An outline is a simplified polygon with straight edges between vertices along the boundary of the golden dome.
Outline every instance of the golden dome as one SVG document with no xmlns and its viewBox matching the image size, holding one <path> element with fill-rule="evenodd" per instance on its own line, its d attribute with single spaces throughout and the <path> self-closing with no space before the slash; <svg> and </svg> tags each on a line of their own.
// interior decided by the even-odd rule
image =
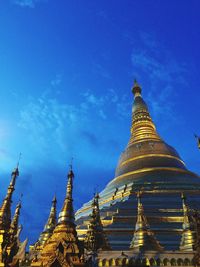
<svg viewBox="0 0 200 267">
<path fill-rule="evenodd" d="M 115 176 L 100 194 L 100 199 L 99 203 L 101 212 L 101 217 L 105 232 L 107 236 L 112 249 L 121 250 L 128 249 L 132 243 L 133 230 L 133 226 L 137 224 L 137 205 L 136 192 L 142 192 L 143 196 L 143 203 L 145 207 L 145 212 L 150 226 L 160 244 L 167 250 L 176 250 L 180 248 L 180 242 L 182 233 L 183 222 L 182 205 L 180 199 L 180 194 L 184 192 L 190 199 L 190 207 L 195 207 L 199 206 L 200 200 L 200 177 L 192 172 L 188 171 L 183 161 L 175 149 L 163 141 L 156 131 L 156 128 L 152 120 L 146 104 L 141 95 L 142 89 L 136 81 L 131 91 L 134 93 L 134 101 L 132 111 L 132 122 L 130 139 L 125 150 L 121 155 L 115 172 Z M 82 206 L 76 213 L 76 217 L 77 229 L 79 237 L 83 239 L 87 232 L 88 217 L 91 212 L 91 200 Z M 136 236 L 134 242 L 145 241 L 145 237 L 143 234 L 143 240 L 137 239 L 141 232 L 136 232 Z M 181 248 L 185 249 L 187 242 Z"/>
<path fill-rule="evenodd" d="M 132 117 L 131 136 L 125 151 L 121 154 L 115 173 L 115 178 L 110 182 L 105 190 L 110 189 L 114 187 L 117 188 L 122 185 L 132 182 L 159 183 L 159 186 L 166 186 L 166 183 L 181 183 L 181 184 L 194 182 L 199 184 L 200 181 L 197 175 L 188 171 L 183 161 L 175 149 L 163 141 L 158 134 L 149 112 L 147 105 L 143 99 L 141 94 L 142 90 L 138 83 L 135 81 L 132 91 L 134 95 L 134 101 L 132 109 Z"/>
</svg>

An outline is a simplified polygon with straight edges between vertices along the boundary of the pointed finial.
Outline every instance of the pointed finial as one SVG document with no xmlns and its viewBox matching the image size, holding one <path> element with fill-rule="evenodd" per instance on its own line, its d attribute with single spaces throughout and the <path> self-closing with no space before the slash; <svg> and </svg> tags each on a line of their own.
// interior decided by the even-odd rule
<svg viewBox="0 0 200 267">
<path fill-rule="evenodd" d="M 181 196 L 183 206 L 186 206 L 186 197 L 184 193 L 182 191 Z"/>
<path fill-rule="evenodd" d="M 69 165 L 69 168 L 68 177 L 70 177 L 74 178 L 73 167 L 73 158 L 72 156 L 71 161 Z"/>
<path fill-rule="evenodd" d="M 141 88 L 136 79 L 135 78 L 134 83 L 132 89 L 132 91 L 135 97 L 140 96 L 141 96 L 141 90 L 142 92 Z"/>
<path fill-rule="evenodd" d="M 23 194 L 24 193 L 21 193 L 19 199 L 19 203 L 21 203 L 22 202 Z"/>
<path fill-rule="evenodd" d="M 71 171 L 72 171 L 73 165 L 73 158 L 72 156 L 71 161 L 69 165 Z"/>
<path fill-rule="evenodd" d="M 19 166 L 19 165 L 22 155 L 21 151 L 19 154 L 19 156 L 17 164 L 17 170 Z"/>
<path fill-rule="evenodd" d="M 94 197 L 98 192 L 99 184 L 98 186 L 97 184 L 94 188 Z"/>
<path fill-rule="evenodd" d="M 21 209 L 22 201 L 23 194 L 21 194 L 17 205 L 16 208 L 16 210 L 19 209 L 17 210 Z"/>
<path fill-rule="evenodd" d="M 94 187 L 93 197 L 93 201 L 95 199 L 96 191 Z"/>
<path fill-rule="evenodd" d="M 21 201 L 20 199 L 17 205 L 17 208 L 20 209 L 21 207 Z"/>
<path fill-rule="evenodd" d="M 68 173 L 68 179 L 67 186 L 66 195 L 61 212 L 59 214 L 58 224 L 69 223 L 74 223 L 74 217 L 73 200 L 72 194 L 73 190 L 73 182 L 74 174 L 72 168 L 72 164 L 70 164 L 70 169 Z"/>
<path fill-rule="evenodd" d="M 181 196 L 182 201 L 183 200 L 186 200 L 186 197 L 182 191 Z"/>
<path fill-rule="evenodd" d="M 44 229 L 42 233 L 40 235 L 38 240 L 34 245 L 36 249 L 42 246 L 43 247 L 46 242 L 51 236 L 55 228 L 57 222 L 56 215 L 56 206 L 57 202 L 55 194 L 52 200 L 52 204 L 49 215 L 48 219 L 44 227 Z"/>
<path fill-rule="evenodd" d="M 140 191 L 139 190 L 136 194 L 137 198 L 140 203 L 141 200 L 142 192 Z"/>
<path fill-rule="evenodd" d="M 138 209 L 141 209 L 142 205 L 141 200 L 142 195 L 142 191 L 139 190 L 136 194 L 137 196 L 138 205 Z"/>
<path fill-rule="evenodd" d="M 93 201 L 94 202 L 92 202 L 95 207 L 97 204 L 98 204 L 100 196 L 99 198 L 99 194 L 97 190 L 95 190 L 93 196 L 94 194 Z"/>
<path fill-rule="evenodd" d="M 18 167 L 19 169 L 19 164 L 21 157 L 21 152 L 20 152 L 18 160 L 16 167 L 16 169 L 15 167 L 13 171 L 12 172 L 12 176 L 15 176 L 15 179 L 18 175 L 19 177 L 19 172 Z M 11 183 L 12 183 L 12 182 L 11 181 Z"/>
<path fill-rule="evenodd" d="M 54 194 L 54 196 L 52 200 L 53 205 L 55 203 L 56 205 L 57 201 L 56 194 Z"/>
<path fill-rule="evenodd" d="M 137 198 L 140 198 L 141 196 L 141 191 L 138 191 L 137 194 Z"/>
<path fill-rule="evenodd" d="M 100 197 L 99 198 L 99 193 L 97 192 L 96 191 L 95 198 L 97 201 Z"/>
</svg>

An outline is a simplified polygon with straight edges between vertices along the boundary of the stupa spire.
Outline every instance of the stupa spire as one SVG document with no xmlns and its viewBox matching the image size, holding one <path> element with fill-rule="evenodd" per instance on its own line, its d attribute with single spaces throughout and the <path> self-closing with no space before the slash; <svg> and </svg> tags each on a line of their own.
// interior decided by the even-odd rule
<svg viewBox="0 0 200 267">
<path fill-rule="evenodd" d="M 31 266 L 73 266 L 78 266 L 80 267 L 84 265 L 82 261 L 82 257 L 79 240 L 78 239 L 76 230 L 76 226 L 74 222 L 74 214 L 72 193 L 73 189 L 73 184 L 74 174 L 72 169 L 72 165 L 70 165 L 70 169 L 68 175 L 68 179 L 67 186 L 66 195 L 62 209 L 59 215 L 58 223 L 55 228 L 50 238 L 46 241 L 39 254 L 37 258 L 31 264 Z"/>
<path fill-rule="evenodd" d="M 107 239 L 104 232 L 103 227 L 100 216 L 99 203 L 99 195 L 100 194 L 96 193 L 92 202 L 92 212 L 90 221 L 86 237 L 84 242 L 86 249 L 90 251 L 95 252 L 99 249 L 107 250 L 110 249 Z"/>
<path fill-rule="evenodd" d="M 130 248 L 138 250 L 146 251 L 151 250 L 160 251 L 163 249 L 159 243 L 156 239 L 153 232 L 150 229 L 150 227 L 144 214 L 144 211 L 143 206 L 141 202 L 141 192 L 138 192 L 137 195 L 138 204 L 137 207 L 137 222 L 136 220 L 135 230 L 133 238 L 131 242 Z"/>
<path fill-rule="evenodd" d="M 52 204 L 49 216 L 44 228 L 43 232 L 41 233 L 39 238 L 35 245 L 34 246 L 36 250 L 41 250 L 41 249 L 48 239 L 49 239 L 53 232 L 56 226 L 57 221 L 56 216 L 57 211 L 56 210 L 57 200 L 55 195 L 52 201 Z"/>
<path fill-rule="evenodd" d="M 141 87 L 135 79 L 132 89 L 132 91 L 134 95 L 134 101 L 132 109 L 132 120 L 131 133 L 131 137 L 129 142 L 129 146 L 135 143 L 148 140 L 161 140 L 159 136 L 156 131 L 156 128 L 149 113 L 148 108 L 145 102 L 142 97 L 142 89 Z"/>
<path fill-rule="evenodd" d="M 11 239 L 15 238 L 17 235 L 19 228 L 19 219 L 21 207 L 21 202 L 20 200 L 18 204 L 17 204 L 15 212 L 10 226 L 10 231 Z"/>
<path fill-rule="evenodd" d="M 184 194 L 182 192 L 181 196 L 182 200 L 183 214 L 183 223 L 182 227 L 183 229 L 181 241 L 180 246 L 180 250 L 185 251 L 193 251 L 194 249 L 196 238 L 195 236 L 193 224 L 191 218 L 189 209 L 187 204 L 186 203 L 186 198 Z"/>
<path fill-rule="evenodd" d="M 135 78 L 134 83 L 132 89 L 132 91 L 134 95 L 134 97 L 141 96 L 141 92 L 142 90 L 136 79 Z"/>
<path fill-rule="evenodd" d="M 49 217 L 46 224 L 44 228 L 44 232 L 48 231 L 52 231 L 52 233 L 56 225 L 56 210 L 57 200 L 55 195 L 52 201 L 52 204 L 50 212 Z"/>
<path fill-rule="evenodd" d="M 67 224 L 69 223 L 74 224 L 74 216 L 73 201 L 72 194 L 73 188 L 73 184 L 74 174 L 72 168 L 72 164 L 70 164 L 70 169 L 68 173 L 68 181 L 67 186 L 66 195 L 62 209 L 60 213 L 59 212 L 58 224 L 63 224 L 61 223 Z"/>
<path fill-rule="evenodd" d="M 15 189 L 15 186 L 16 180 L 19 175 L 18 164 L 17 165 L 17 166 L 13 171 L 11 175 L 11 179 L 10 183 L 8 187 L 6 196 L 3 201 L 2 205 L 0 209 L 0 229 L 7 230 L 9 230 L 11 221 L 11 212 L 12 196 Z"/>
<path fill-rule="evenodd" d="M 19 201 L 18 205 L 16 207 L 14 215 L 10 226 L 9 235 L 9 243 L 8 247 L 10 252 L 9 253 L 9 262 L 12 262 L 13 260 L 13 258 L 17 253 L 19 249 L 19 243 L 20 245 L 19 236 L 22 228 L 23 227 L 19 226 L 19 219 L 21 207 L 21 201 Z"/>
</svg>

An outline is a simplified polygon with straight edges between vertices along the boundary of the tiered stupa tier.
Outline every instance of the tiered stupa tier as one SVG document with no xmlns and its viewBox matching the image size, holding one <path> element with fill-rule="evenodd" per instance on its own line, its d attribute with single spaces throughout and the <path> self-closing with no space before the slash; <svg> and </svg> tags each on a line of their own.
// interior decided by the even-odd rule
<svg viewBox="0 0 200 267">
<path fill-rule="evenodd" d="M 183 192 L 187 199 L 190 207 L 197 207 L 200 203 L 200 177 L 187 169 L 183 161 L 175 149 L 162 140 L 158 134 L 149 112 L 147 105 L 143 99 L 141 93 L 141 87 L 135 81 L 132 91 L 134 95 L 134 101 L 132 111 L 132 117 L 131 136 L 125 151 L 121 154 L 114 178 L 108 184 L 100 194 L 99 202 L 102 222 L 104 226 L 104 230 L 112 249 L 118 250 L 124 250 L 129 249 L 133 235 L 137 218 L 137 198 L 136 194 L 138 191 L 142 192 L 143 199 L 142 200 L 145 211 L 145 215 L 154 234 L 156 239 L 162 245 L 165 250 L 179 250 L 183 233 L 184 213 L 182 203 L 180 196 Z M 76 219 L 78 235 L 81 239 L 86 235 L 89 216 L 91 213 L 91 200 L 76 212 Z"/>
</svg>

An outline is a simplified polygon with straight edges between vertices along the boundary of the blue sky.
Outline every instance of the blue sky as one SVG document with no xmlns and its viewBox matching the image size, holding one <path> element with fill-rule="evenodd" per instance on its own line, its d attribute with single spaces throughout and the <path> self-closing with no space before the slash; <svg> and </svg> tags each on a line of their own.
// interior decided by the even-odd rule
<svg viewBox="0 0 200 267">
<path fill-rule="evenodd" d="M 200 134 L 200 111 L 199 107 L 200 95 L 199 89 L 200 79 L 200 37 L 200 2 L 196 1 L 118 0 L 86 1 L 44 0 L 1 0 L 0 5 L 0 138 L 0 168 L 1 200 L 5 194 L 10 178 L 10 172 L 16 164 L 20 151 L 23 157 L 20 163 L 20 176 L 17 182 L 14 198 L 14 205 L 23 192 L 21 219 L 23 226 L 22 239 L 28 236 L 30 244 L 36 240 L 47 218 L 53 195 L 57 194 L 59 211 L 64 198 L 66 185 L 66 176 L 70 159 L 74 158 L 75 183 L 74 194 L 76 210 L 91 197 L 96 187 L 100 190 L 112 179 L 119 156 L 128 142 L 131 119 L 131 107 L 133 99 L 131 89 L 135 77 L 143 88 L 143 95 L 149 107 L 158 131 L 165 141 L 174 146 L 185 161 L 189 169 L 199 173 L 200 157 L 193 134 Z"/>
</svg>

